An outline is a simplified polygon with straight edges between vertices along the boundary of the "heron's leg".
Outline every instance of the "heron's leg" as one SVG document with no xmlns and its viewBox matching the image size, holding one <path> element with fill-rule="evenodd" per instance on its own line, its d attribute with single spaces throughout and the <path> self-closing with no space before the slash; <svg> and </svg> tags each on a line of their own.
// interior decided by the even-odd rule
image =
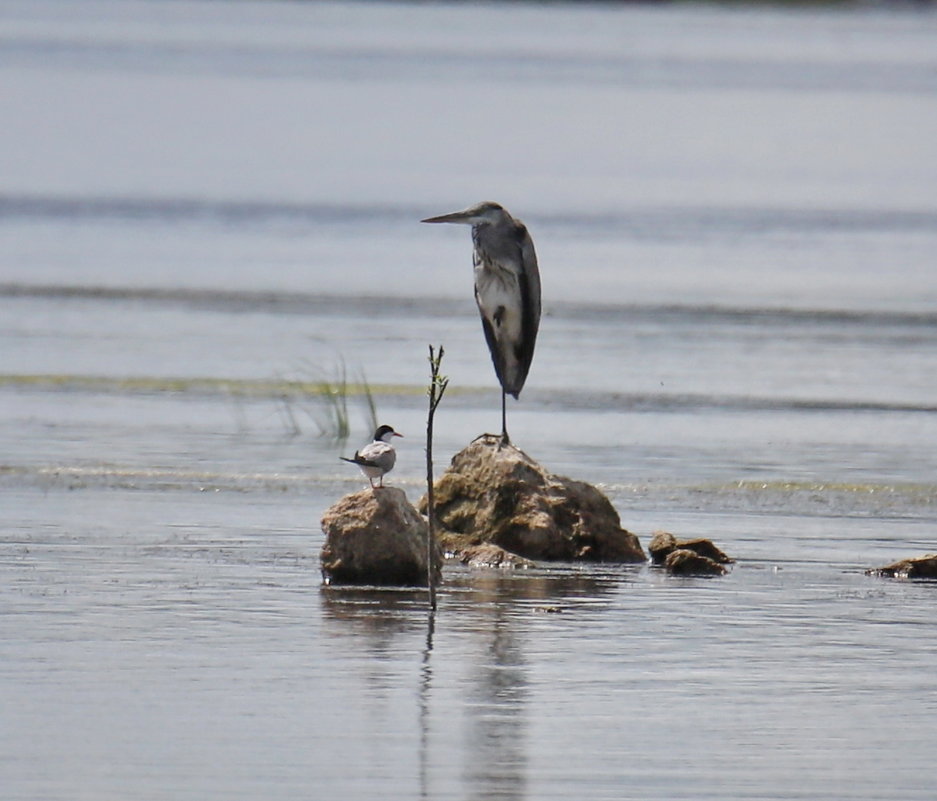
<svg viewBox="0 0 937 801">
<path fill-rule="evenodd" d="M 501 444 L 504 445 L 510 444 L 510 441 L 506 425 L 506 393 L 502 388 L 502 429 Z"/>
</svg>

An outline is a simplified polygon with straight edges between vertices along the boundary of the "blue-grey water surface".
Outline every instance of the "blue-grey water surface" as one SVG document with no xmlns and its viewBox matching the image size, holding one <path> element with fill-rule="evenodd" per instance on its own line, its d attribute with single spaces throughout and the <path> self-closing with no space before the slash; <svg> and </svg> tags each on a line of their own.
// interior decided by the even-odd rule
<svg viewBox="0 0 937 801">
<path fill-rule="evenodd" d="M 916 8 L 785 10 L 671 6 L 1 0 L 0 15 L 0 792 L 4 799 L 352 799 L 932 799 L 937 749 L 937 586 L 867 577 L 864 569 L 937 549 L 937 16 Z M 427 345 L 444 343 L 450 387 L 436 419 L 436 470 L 478 433 L 497 429 L 499 396 L 472 298 L 469 231 L 418 225 L 418 219 L 494 198 L 528 222 L 540 255 L 545 310 L 529 384 L 508 413 L 513 440 L 549 469 L 600 485 L 644 546 L 655 529 L 711 538 L 738 560 L 724 579 L 671 578 L 647 566 L 555 565 L 509 573 L 448 566 L 434 619 L 422 591 L 323 588 L 318 565 L 323 510 L 365 479 L 338 459 L 368 439 L 369 415 L 361 397 L 349 398 L 349 441 L 328 437 L 327 408 L 289 382 L 340 378 L 374 387 L 379 417 L 405 434 L 390 481 L 416 501 L 423 491 Z"/>
</svg>

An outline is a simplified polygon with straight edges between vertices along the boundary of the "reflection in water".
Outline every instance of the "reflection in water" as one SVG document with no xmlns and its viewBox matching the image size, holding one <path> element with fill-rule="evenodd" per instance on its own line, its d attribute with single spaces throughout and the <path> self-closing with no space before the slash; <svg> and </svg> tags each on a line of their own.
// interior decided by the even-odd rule
<svg viewBox="0 0 937 801">
<path fill-rule="evenodd" d="M 525 707 L 527 698 L 527 685 L 522 647 L 502 604 L 494 606 L 494 618 L 487 649 L 487 658 L 479 660 L 473 680 L 472 696 L 467 705 L 468 730 L 464 779 L 473 799 L 523 799 L 526 794 L 526 771 L 527 763 Z"/>
<path fill-rule="evenodd" d="M 373 652 L 374 659 L 371 663 L 379 673 L 369 674 L 373 689 L 387 689 L 384 685 L 388 660 L 399 647 L 399 636 L 415 632 L 419 626 L 425 625 L 425 638 L 420 664 L 417 695 L 418 711 L 418 779 L 421 799 L 431 798 L 429 786 L 431 729 L 432 656 L 435 628 L 435 611 L 427 606 L 427 596 L 424 590 L 398 590 L 383 588 L 323 587 L 320 594 L 326 618 L 337 623 L 334 634 L 347 634 L 349 623 L 354 634 L 364 634 Z M 426 618 L 419 613 L 426 609 Z M 383 693 L 377 692 L 374 697 L 381 697 Z"/>
<path fill-rule="evenodd" d="M 424 625 L 422 612 L 426 604 L 426 592 L 381 588 L 322 587 L 320 594 L 325 620 L 333 624 L 324 630 L 333 637 L 363 636 L 368 657 L 357 662 L 372 698 L 386 700 L 399 677 L 399 657 L 402 652 L 413 647 L 413 635 L 420 631 Z"/>
<path fill-rule="evenodd" d="M 463 764 L 459 781 L 471 799 L 525 800 L 528 792 L 530 686 L 525 634 L 530 631 L 531 619 L 549 612 L 563 612 L 581 604 L 593 609 L 610 604 L 617 589 L 638 574 L 638 569 L 619 566 L 562 567 L 519 571 L 476 571 L 450 566 L 439 596 L 447 638 L 451 635 L 470 644 L 477 654 L 465 664 L 466 673 L 458 687 L 464 712 Z M 421 799 L 434 798 L 433 775 L 445 782 L 453 780 L 449 761 L 440 776 L 439 743 L 434 741 L 434 733 L 451 738 L 451 709 L 440 709 L 435 701 L 445 689 L 436 685 L 433 668 L 437 615 L 428 607 L 425 591 L 323 586 L 320 595 L 327 632 L 335 638 L 363 638 L 371 657 L 364 668 L 371 698 L 385 699 L 401 679 L 415 682 L 417 734 L 415 775 Z M 414 647 L 419 633 L 425 633 L 418 670 L 400 662 L 401 651 Z M 446 720 L 445 730 L 434 730 L 433 720 Z M 405 721 L 395 718 L 396 724 L 405 729 Z"/>
<path fill-rule="evenodd" d="M 432 652 L 435 627 L 435 609 L 431 607 L 428 613 L 426 642 L 421 665 L 419 693 L 419 728 L 420 738 L 419 771 L 420 798 L 429 799 L 428 765 L 429 761 L 429 716 L 430 706 L 429 702 L 432 682 L 432 670 L 430 660 Z"/>
<path fill-rule="evenodd" d="M 565 568 L 543 571 L 467 573 L 465 588 L 470 588 L 470 595 L 466 600 L 473 613 L 473 636 L 483 642 L 484 648 L 470 677 L 471 693 L 466 703 L 467 723 L 466 761 L 463 771 L 464 785 L 470 789 L 470 798 L 512 800 L 523 799 L 527 797 L 529 680 L 522 633 L 529 630 L 530 616 L 560 610 L 579 599 L 587 599 L 590 604 L 610 596 L 631 571 L 625 572 L 620 568 L 600 573 L 593 568 L 591 572 Z"/>
</svg>

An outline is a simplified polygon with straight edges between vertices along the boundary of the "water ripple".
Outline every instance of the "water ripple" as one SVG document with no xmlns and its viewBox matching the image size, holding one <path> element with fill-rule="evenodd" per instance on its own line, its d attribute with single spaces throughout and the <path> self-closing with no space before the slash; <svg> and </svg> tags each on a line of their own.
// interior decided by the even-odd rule
<svg viewBox="0 0 937 801">
<path fill-rule="evenodd" d="M 460 300 L 438 297 L 308 293 L 293 291 L 224 289 L 189 287 L 144 287 L 0 282 L 0 298 L 90 301 L 105 303 L 133 302 L 235 313 L 258 311 L 280 314 L 311 314 L 332 316 L 365 315 L 372 317 L 420 316 L 427 318 L 451 318 L 457 316 L 476 316 L 473 308 Z M 638 305 L 565 302 L 553 302 L 543 313 L 547 318 L 579 322 L 682 322 L 691 324 L 774 325 L 834 324 L 865 328 L 871 325 L 913 327 L 937 335 L 937 312 L 775 307 L 736 307 L 711 305 L 651 304 Z"/>
<path fill-rule="evenodd" d="M 561 213 L 527 213 L 526 221 L 559 231 L 592 235 L 614 231 L 617 235 L 698 236 L 722 232 L 730 235 L 799 232 L 937 232 L 937 211 L 925 209 L 863 208 L 818 208 L 686 206 L 649 206 L 618 209 L 566 210 Z M 149 197 L 145 196 L 0 194 L 0 219 L 77 220 L 142 220 L 168 223 L 215 222 L 227 225 L 266 225 L 279 222 L 303 223 L 311 225 L 398 223 L 412 225 L 433 209 L 406 203 L 349 204 L 279 200 L 252 200 L 200 197 Z"/>
</svg>

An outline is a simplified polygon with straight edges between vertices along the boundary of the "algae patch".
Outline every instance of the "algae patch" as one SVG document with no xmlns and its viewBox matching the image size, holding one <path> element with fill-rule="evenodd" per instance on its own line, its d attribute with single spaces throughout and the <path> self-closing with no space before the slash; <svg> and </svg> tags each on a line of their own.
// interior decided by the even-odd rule
<svg viewBox="0 0 937 801">
<path fill-rule="evenodd" d="M 333 392 L 333 385 L 326 381 L 308 381 L 269 379 L 241 379 L 210 377 L 107 376 L 61 374 L 29 374 L 15 375 L 0 375 L 0 388 L 80 391 L 100 393 L 131 394 L 150 394 L 167 393 L 269 398 L 318 396 Z M 347 396 L 365 397 L 369 395 L 420 396 L 426 391 L 423 387 L 403 384 L 370 384 L 366 382 L 350 382 L 342 388 Z"/>
</svg>

